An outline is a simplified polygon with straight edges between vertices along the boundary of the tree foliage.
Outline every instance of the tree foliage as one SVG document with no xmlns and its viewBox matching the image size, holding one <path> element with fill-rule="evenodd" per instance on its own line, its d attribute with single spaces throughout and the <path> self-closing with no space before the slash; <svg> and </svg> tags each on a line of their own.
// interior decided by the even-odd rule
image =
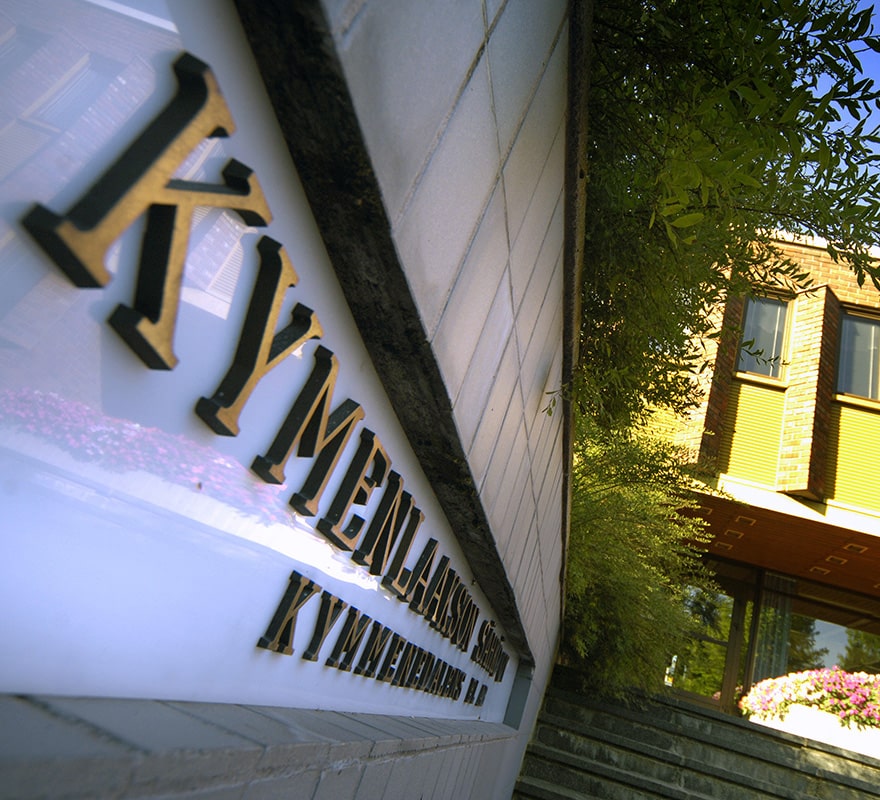
<svg viewBox="0 0 880 800">
<path fill-rule="evenodd" d="M 829 652 L 828 647 L 819 648 L 816 640 L 819 633 L 816 619 L 812 617 L 798 614 L 792 614 L 790 631 L 787 670 L 793 672 L 821 668 L 826 665 L 826 658 Z"/>
<path fill-rule="evenodd" d="M 880 673 L 880 635 L 870 633 L 865 631 L 849 628 L 846 632 L 847 638 L 845 652 L 837 655 L 840 665 L 843 669 L 851 672 L 864 671 L 872 673 Z"/>
<path fill-rule="evenodd" d="M 669 658 L 682 644 L 695 622 L 687 607 L 688 585 L 709 585 L 709 578 L 692 546 L 706 540 L 702 521 L 688 513 L 692 505 L 690 481 L 681 467 L 682 456 L 676 449 L 644 432 L 603 431 L 589 416 L 580 416 L 574 449 L 572 521 L 567 574 L 567 599 L 563 654 L 570 664 L 581 666 L 590 686 L 606 694 L 621 694 L 630 687 L 658 690 Z"/>
<path fill-rule="evenodd" d="M 687 610 L 688 586 L 708 582 L 689 543 L 702 539 L 701 524 L 677 510 L 689 506 L 686 458 L 644 434 L 651 409 L 682 411 L 698 401 L 695 377 L 708 361 L 701 343 L 717 333 L 716 311 L 729 295 L 805 289 L 810 279 L 779 250 L 780 233 L 825 239 L 831 255 L 880 287 L 880 270 L 868 255 L 880 232 L 880 132 L 870 119 L 880 100 L 872 81 L 860 75 L 862 54 L 880 49 L 871 26 L 871 8 L 860 10 L 853 0 L 606 0 L 594 3 L 589 101 L 589 158 L 579 363 L 572 389 L 577 421 L 564 652 L 567 660 L 581 663 L 592 685 L 619 695 L 629 686 L 657 689 L 669 655 L 680 652 L 696 620 Z"/>
<path fill-rule="evenodd" d="M 804 287 L 808 277 L 782 255 L 774 239 L 779 232 L 822 238 L 833 256 L 877 284 L 880 271 L 868 254 L 880 231 L 880 132 L 870 117 L 880 96 L 871 79 L 862 76 L 860 60 L 866 50 L 880 50 L 871 26 L 871 11 L 846 0 L 611 0 L 595 4 L 589 101 L 589 161 L 580 374 L 576 394 L 585 410 L 607 424 L 626 424 L 656 405 L 681 410 L 696 400 L 693 377 L 706 360 L 697 342 L 714 331 L 710 312 L 730 293 L 757 293 L 768 287 Z"/>
</svg>

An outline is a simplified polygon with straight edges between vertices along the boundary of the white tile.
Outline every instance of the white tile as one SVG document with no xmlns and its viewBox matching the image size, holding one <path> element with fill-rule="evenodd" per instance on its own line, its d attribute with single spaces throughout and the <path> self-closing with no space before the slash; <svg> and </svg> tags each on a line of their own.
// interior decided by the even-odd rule
<svg viewBox="0 0 880 800">
<path fill-rule="evenodd" d="M 494 511 L 490 517 L 496 536 L 507 534 L 500 529 L 503 518 L 503 506 L 512 503 L 517 499 L 509 494 L 519 463 L 528 459 L 527 437 L 521 413 L 515 413 L 512 407 L 501 429 L 481 490 L 483 501 Z"/>
<path fill-rule="evenodd" d="M 355 9 L 357 14 L 345 36 L 337 41 L 345 74 L 368 149 L 392 220 L 397 216 L 410 189 L 451 112 L 484 39 L 484 28 L 480 0 L 447 0 L 442 3 L 415 3 L 410 0 L 373 0 Z M 334 19 L 345 26 L 353 15 L 349 5 L 333 3 Z"/>
<path fill-rule="evenodd" d="M 506 541 L 516 534 L 516 523 L 521 507 L 526 503 L 533 505 L 534 501 L 531 488 L 531 465 L 529 459 L 524 458 L 518 463 L 513 465 L 514 470 L 506 480 L 506 493 L 493 499 L 481 494 L 484 504 L 488 505 L 490 518 L 498 521 L 493 524 L 493 529 L 496 533 L 496 538 Z"/>
<path fill-rule="evenodd" d="M 394 232 L 398 253 L 429 337 L 433 336 L 469 244 L 497 181 L 499 162 L 493 122 L 489 107 L 488 80 L 485 65 L 482 61 L 478 66 L 410 203 Z"/>
<path fill-rule="evenodd" d="M 500 18 L 490 37 L 488 47 L 493 85 L 493 91 L 502 152 L 506 151 L 520 122 L 525 114 L 527 105 L 547 63 L 566 10 L 566 0 L 509 0 L 502 11 Z"/>
<path fill-rule="evenodd" d="M 449 396 L 454 398 L 458 393 L 479 339 L 483 332 L 493 303 L 498 301 L 499 288 L 509 297 L 509 283 L 505 270 L 508 254 L 505 212 L 502 192 L 497 189 L 490 202 L 444 310 L 432 344 L 443 374 Z"/>
<path fill-rule="evenodd" d="M 516 138 L 512 149 L 504 164 L 503 173 L 508 206 L 508 218 L 511 241 L 515 241 L 535 192 L 557 134 L 565 116 L 566 98 L 566 60 L 563 56 L 565 49 L 561 44 L 556 49 L 526 118 Z"/>
<path fill-rule="evenodd" d="M 556 412 L 551 415 L 547 413 L 541 413 L 534 423 L 530 432 L 529 445 L 533 463 L 543 465 L 541 472 L 536 474 L 536 491 L 539 495 L 548 475 L 552 475 L 557 468 L 561 468 L 562 452 L 552 452 L 561 447 L 562 437 L 562 413 Z"/>
<path fill-rule="evenodd" d="M 517 340 L 519 345 L 525 374 L 523 379 L 524 391 L 531 389 L 534 381 L 531 376 L 536 361 L 544 360 L 539 354 L 550 348 L 555 350 L 561 338 L 561 306 L 563 298 L 562 271 L 562 250 L 557 248 L 554 260 L 548 263 L 542 261 L 539 268 L 535 270 L 532 280 L 516 319 Z M 558 321 L 558 326 L 554 324 L 554 320 Z"/>
<path fill-rule="evenodd" d="M 500 362 L 494 367 L 489 359 L 480 358 L 479 347 L 454 405 L 454 413 L 462 444 L 469 457 L 475 476 L 484 474 L 496 437 L 508 408 L 519 374 L 517 350 L 512 339 L 508 336 L 503 344 Z M 488 347 L 495 344 L 491 335 L 480 341 Z"/>
<path fill-rule="evenodd" d="M 554 368 L 561 356 L 559 345 L 562 336 L 561 281 L 561 257 L 548 293 L 548 299 L 541 305 L 537 316 L 534 320 L 531 339 L 522 358 L 520 378 L 523 392 L 524 411 L 530 427 L 536 418 L 546 407 L 550 398 L 547 392 L 558 390 L 558 385 L 549 385 L 550 376 L 559 374 Z"/>
<path fill-rule="evenodd" d="M 554 266 L 557 256 L 562 250 L 564 235 L 564 199 L 562 183 L 562 169 L 557 176 L 552 168 L 548 167 L 543 173 L 524 222 L 512 247 L 510 256 L 512 289 L 515 309 L 519 310 L 536 272 L 544 274 L 546 279 Z"/>
</svg>

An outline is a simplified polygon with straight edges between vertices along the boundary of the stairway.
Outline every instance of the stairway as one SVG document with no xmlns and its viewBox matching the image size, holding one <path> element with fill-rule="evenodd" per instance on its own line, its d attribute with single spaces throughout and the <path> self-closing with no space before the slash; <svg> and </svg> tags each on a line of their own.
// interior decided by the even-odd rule
<svg viewBox="0 0 880 800">
<path fill-rule="evenodd" d="M 880 797 L 880 761 L 798 737 L 773 731 L 709 709 L 696 707 L 672 698 L 647 699 L 632 707 L 594 702 L 568 688 L 572 681 L 564 669 L 556 669 L 513 795 L 514 800 L 568 800 L 592 798 L 607 800 L 755 800 L 759 798 L 794 800 L 863 800 Z"/>
</svg>

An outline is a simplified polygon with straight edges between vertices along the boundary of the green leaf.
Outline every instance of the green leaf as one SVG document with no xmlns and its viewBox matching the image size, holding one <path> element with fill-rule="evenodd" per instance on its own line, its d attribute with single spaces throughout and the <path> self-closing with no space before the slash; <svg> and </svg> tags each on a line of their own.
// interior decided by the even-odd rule
<svg viewBox="0 0 880 800">
<path fill-rule="evenodd" d="M 681 409 L 696 401 L 696 387 L 687 379 L 699 338 L 711 331 L 711 311 L 723 297 L 764 284 L 795 289 L 807 282 L 804 270 L 787 262 L 770 235 L 779 230 L 825 238 L 833 257 L 852 267 L 857 277 L 870 275 L 861 243 L 880 240 L 880 129 L 869 120 L 880 108 L 880 93 L 857 66 L 864 49 L 880 52 L 880 38 L 871 33 L 869 14 L 852 0 L 779 0 L 755 5 L 753 0 L 701 0 L 698 14 L 691 3 L 620 0 L 594 5 L 589 105 L 590 133 L 582 320 L 583 370 L 594 377 L 585 412 L 616 424 L 642 418 L 649 406 Z"/>
<path fill-rule="evenodd" d="M 676 228 L 684 228 L 691 227 L 698 224 L 703 221 L 705 215 L 700 212 L 691 212 L 693 213 L 682 215 L 671 222 L 670 224 Z"/>
</svg>

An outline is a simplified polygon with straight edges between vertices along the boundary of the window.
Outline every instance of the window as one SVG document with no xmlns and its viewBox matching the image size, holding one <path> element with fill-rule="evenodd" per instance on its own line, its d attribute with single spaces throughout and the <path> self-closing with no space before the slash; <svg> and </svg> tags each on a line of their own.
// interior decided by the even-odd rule
<svg viewBox="0 0 880 800">
<path fill-rule="evenodd" d="M 837 391 L 873 399 L 880 399 L 880 324 L 880 320 L 854 314 L 844 313 L 841 319 L 841 339 Z"/>
<path fill-rule="evenodd" d="M 774 378 L 780 378 L 782 364 L 788 303 L 772 298 L 749 298 L 746 305 L 743 327 L 743 333 L 737 369 L 746 372 L 754 373 Z"/>
</svg>

